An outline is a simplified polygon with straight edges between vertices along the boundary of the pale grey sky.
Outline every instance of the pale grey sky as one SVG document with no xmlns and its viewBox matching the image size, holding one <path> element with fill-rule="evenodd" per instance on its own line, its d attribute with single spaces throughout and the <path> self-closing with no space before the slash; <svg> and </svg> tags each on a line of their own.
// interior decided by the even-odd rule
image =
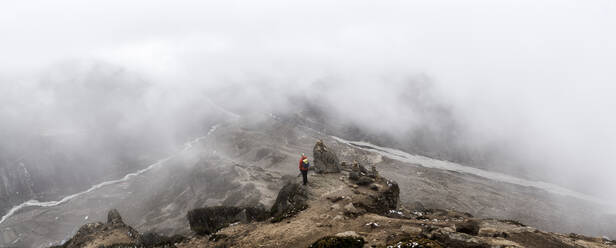
<svg viewBox="0 0 616 248">
<path fill-rule="evenodd" d="M 281 98 L 288 93 L 320 94 L 311 90 L 312 83 L 325 79 L 335 81 L 330 97 L 347 99 L 340 102 L 339 110 L 354 113 L 348 117 L 360 123 L 379 118 L 384 124 L 376 127 L 400 129 L 419 121 L 393 97 L 406 77 L 425 75 L 435 82 L 436 94 L 453 107 L 458 118 L 473 131 L 468 142 L 488 144 L 494 140 L 508 140 L 515 150 L 546 168 L 553 168 L 558 181 L 605 195 L 616 195 L 616 183 L 612 179 L 616 172 L 616 68 L 616 0 L 573 1 L 502 0 L 468 1 L 442 0 L 400 1 L 353 0 L 331 1 L 318 0 L 302 1 L 159 1 L 8 0 L 0 3 L 0 89 L 3 93 L 1 117 L 21 118 L 17 112 L 49 106 L 37 83 L 41 78 L 61 80 L 93 61 L 101 61 L 133 73 L 163 92 L 169 90 L 193 100 L 199 97 L 193 92 L 223 87 L 230 82 L 242 84 L 249 103 L 268 95 L 271 102 L 262 104 L 272 107 L 281 104 Z M 149 101 L 160 101 L 161 92 L 143 97 Z M 182 103 L 175 103 L 169 111 L 181 109 Z"/>
</svg>

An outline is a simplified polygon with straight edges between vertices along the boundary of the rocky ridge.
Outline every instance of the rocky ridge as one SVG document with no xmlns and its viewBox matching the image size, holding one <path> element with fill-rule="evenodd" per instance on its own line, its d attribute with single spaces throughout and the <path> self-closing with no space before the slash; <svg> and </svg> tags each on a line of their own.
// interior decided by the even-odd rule
<svg viewBox="0 0 616 248">
<path fill-rule="evenodd" d="M 140 234 L 123 222 L 117 211 L 111 210 L 106 224 L 100 223 L 87 224 L 80 229 L 75 236 L 60 247 L 66 248 L 79 247 L 358 247 L 616 247 L 616 242 L 603 238 L 596 238 L 573 234 L 561 234 L 541 231 L 513 220 L 479 219 L 467 213 L 441 209 L 425 209 L 420 202 L 403 208 L 399 206 L 399 187 L 396 183 L 379 175 L 375 168 L 368 170 L 357 162 L 343 162 L 338 165 L 341 172 L 310 174 L 308 186 L 300 186 L 295 178 L 291 179 L 284 185 L 272 207 L 268 210 L 261 206 L 235 207 L 216 206 L 192 210 L 187 215 L 191 229 L 196 233 L 189 237 L 166 237 L 152 233 Z M 332 150 L 328 162 L 338 162 Z"/>
</svg>

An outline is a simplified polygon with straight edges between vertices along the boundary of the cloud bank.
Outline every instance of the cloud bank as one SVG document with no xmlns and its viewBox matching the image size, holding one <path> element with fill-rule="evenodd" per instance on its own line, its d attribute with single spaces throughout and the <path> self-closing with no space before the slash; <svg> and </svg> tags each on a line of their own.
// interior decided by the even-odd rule
<svg viewBox="0 0 616 248">
<path fill-rule="evenodd" d="M 199 129 L 199 122 L 208 120 L 212 101 L 238 112 L 267 111 L 287 111 L 295 96 L 332 102 L 333 112 L 343 114 L 348 121 L 378 132 L 403 133 L 441 122 L 423 112 L 432 105 L 444 106 L 460 128 L 456 142 L 490 153 L 490 149 L 505 151 L 516 163 L 503 162 L 492 166 L 513 166 L 535 177 L 606 198 L 616 193 L 616 185 L 611 177 L 615 175 L 616 119 L 612 113 L 616 106 L 616 71 L 612 69 L 616 57 L 615 2 L 607 0 L 587 1 L 316 1 L 116 1 L 61 1 L 7 1 L 0 7 L 0 88 L 2 92 L 0 114 L 4 147 L 11 137 L 33 133 L 86 131 L 88 139 L 97 130 L 108 130 L 115 135 L 141 135 L 146 138 L 155 132 L 171 143 L 190 135 L 181 131 Z M 427 106 L 417 108 L 417 102 Z"/>
</svg>

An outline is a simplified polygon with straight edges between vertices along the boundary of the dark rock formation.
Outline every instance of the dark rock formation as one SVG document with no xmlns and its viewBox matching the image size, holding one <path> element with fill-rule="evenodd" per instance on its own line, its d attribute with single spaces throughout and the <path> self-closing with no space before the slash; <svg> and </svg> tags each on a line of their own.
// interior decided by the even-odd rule
<svg viewBox="0 0 616 248">
<path fill-rule="evenodd" d="M 376 205 L 381 207 L 377 207 L 378 211 L 376 212 L 385 213 L 389 211 L 389 210 L 393 210 L 397 209 L 399 201 L 399 194 L 400 190 L 398 185 L 395 181 L 386 180 L 387 187 L 385 187 L 383 191 L 377 197 L 376 201 Z"/>
<path fill-rule="evenodd" d="M 395 182 L 381 178 L 374 183 L 380 185 L 375 193 L 368 195 L 367 199 L 361 199 L 353 205 L 357 207 L 364 209 L 368 212 L 384 215 L 386 215 L 392 210 L 397 210 L 399 201 L 399 185 Z"/>
<path fill-rule="evenodd" d="M 468 220 L 470 221 L 463 222 L 457 225 L 456 226 L 456 231 L 458 232 L 465 233 L 471 235 L 477 235 L 479 231 L 480 227 L 479 226 L 479 222 L 474 220 Z"/>
<path fill-rule="evenodd" d="M 327 236 L 318 240 L 311 245 L 310 248 L 362 248 L 365 242 L 363 238 L 361 237 L 348 236 L 344 237 L 334 236 Z"/>
<path fill-rule="evenodd" d="M 301 186 L 297 183 L 289 182 L 281 189 L 278 195 L 274 204 L 271 209 L 271 213 L 273 218 L 272 222 L 277 222 L 285 218 L 292 216 L 308 207 L 307 203 L 308 195 L 306 188 Z"/>
<path fill-rule="evenodd" d="M 195 209 L 188 212 L 187 216 L 191 230 L 200 235 L 212 234 L 234 222 L 248 223 L 255 221 L 265 221 L 270 215 L 265 209 L 257 207 L 240 207 L 218 206 L 210 207 Z"/>
<path fill-rule="evenodd" d="M 314 170 L 318 173 L 336 173 L 340 172 L 339 160 L 335 153 L 329 151 L 325 144 L 320 139 L 315 145 L 313 151 L 313 155 L 314 157 L 313 162 L 313 166 Z"/>
<path fill-rule="evenodd" d="M 117 209 L 113 209 L 108 212 L 107 224 L 124 224 L 122 218 Z"/>
<path fill-rule="evenodd" d="M 180 235 L 175 235 L 171 237 L 169 237 L 163 236 L 153 232 L 149 232 L 142 235 L 141 236 L 139 240 L 139 244 L 143 247 L 175 247 L 175 244 L 183 242 L 186 238 Z"/>
<path fill-rule="evenodd" d="M 374 182 L 377 177 L 378 177 L 378 173 L 375 166 L 372 166 L 372 170 L 370 171 L 369 171 L 363 166 L 356 161 L 354 161 L 352 167 L 351 166 L 352 172 L 349 173 L 349 179 L 359 185 L 369 185 Z"/>
<path fill-rule="evenodd" d="M 375 181 L 371 178 L 367 176 L 361 176 L 357 179 L 356 184 L 359 185 L 369 185 Z"/>
</svg>

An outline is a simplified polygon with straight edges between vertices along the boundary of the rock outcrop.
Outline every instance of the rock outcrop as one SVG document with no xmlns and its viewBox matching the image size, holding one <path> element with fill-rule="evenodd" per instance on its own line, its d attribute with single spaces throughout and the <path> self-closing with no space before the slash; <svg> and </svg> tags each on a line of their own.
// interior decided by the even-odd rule
<svg viewBox="0 0 616 248">
<path fill-rule="evenodd" d="M 288 182 L 279 192 L 277 198 L 270 211 L 273 217 L 272 222 L 277 222 L 285 218 L 290 217 L 307 208 L 308 208 L 307 199 L 308 201 L 308 193 L 306 187 L 302 186 L 298 183 L 294 182 Z"/>
<path fill-rule="evenodd" d="M 329 150 L 322 140 L 319 140 L 315 145 L 313 151 L 313 164 L 314 170 L 318 173 L 340 173 L 340 167 L 338 158 L 336 154 Z"/>
<path fill-rule="evenodd" d="M 123 222 L 118 210 L 114 209 L 110 211 L 109 210 L 107 223 L 97 222 L 87 224 L 81 227 L 73 237 L 62 245 L 55 247 L 58 248 L 73 248 L 90 247 L 97 248 L 121 244 L 122 245 L 132 245 L 134 246 L 139 245 L 139 241 L 141 236 L 137 231 Z"/>
<path fill-rule="evenodd" d="M 175 244 L 185 240 L 184 236 L 176 235 L 172 237 L 168 237 L 152 233 L 141 234 L 130 226 L 124 223 L 118 210 L 113 209 L 108 212 L 107 223 L 97 222 L 87 224 L 81 227 L 73 237 L 61 245 L 50 248 L 106 248 L 110 247 L 155 248 L 176 248 Z"/>
<path fill-rule="evenodd" d="M 195 209 L 188 212 L 187 217 L 191 230 L 198 234 L 202 235 L 211 234 L 233 223 L 247 223 L 255 221 L 263 221 L 270 217 L 269 212 L 262 208 L 258 207 L 240 207 L 218 206 L 210 207 Z"/>
</svg>

